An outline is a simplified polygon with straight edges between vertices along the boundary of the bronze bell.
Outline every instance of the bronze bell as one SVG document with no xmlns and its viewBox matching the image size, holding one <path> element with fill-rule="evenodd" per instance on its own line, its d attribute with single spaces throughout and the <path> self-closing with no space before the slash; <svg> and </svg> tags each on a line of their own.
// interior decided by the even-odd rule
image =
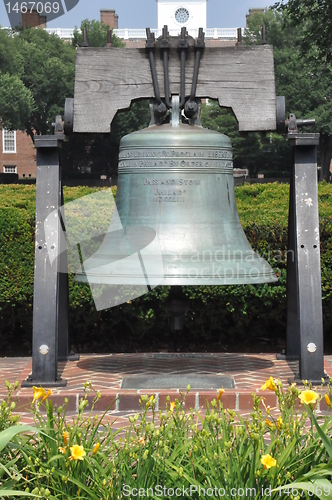
<svg viewBox="0 0 332 500">
<path fill-rule="evenodd" d="M 120 285 L 144 285 L 152 288 L 158 285 L 201 285 L 256 284 L 277 281 L 275 273 L 268 263 L 253 251 L 244 234 L 237 211 L 234 188 L 231 141 L 227 136 L 200 126 L 181 123 L 173 98 L 173 112 L 171 122 L 160 126 L 154 125 L 123 137 L 120 143 L 118 184 L 115 213 L 110 228 L 97 252 L 87 259 L 76 277 L 77 281 L 99 284 Z"/>
</svg>

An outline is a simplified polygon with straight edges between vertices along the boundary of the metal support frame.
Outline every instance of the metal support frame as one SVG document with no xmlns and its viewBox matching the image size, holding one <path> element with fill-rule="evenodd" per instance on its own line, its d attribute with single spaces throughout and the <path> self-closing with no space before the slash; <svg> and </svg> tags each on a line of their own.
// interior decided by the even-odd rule
<svg viewBox="0 0 332 500">
<path fill-rule="evenodd" d="M 324 376 L 323 330 L 321 282 L 318 200 L 317 157 L 317 147 L 319 143 L 319 134 L 303 134 L 291 132 L 287 135 L 293 148 L 293 167 L 290 186 L 289 227 L 287 263 L 287 339 L 285 359 L 299 359 L 299 375 L 296 380 L 308 380 L 309 382 L 321 384 L 321 380 Z"/>
<path fill-rule="evenodd" d="M 51 248 L 56 252 L 60 248 L 62 232 L 61 224 L 65 226 L 59 210 L 63 202 L 63 198 L 59 158 L 59 146 L 65 135 L 59 132 L 49 136 L 37 136 L 34 141 L 37 152 L 36 211 L 36 231 L 35 254 L 34 283 L 32 366 L 32 374 L 22 383 L 22 387 L 29 387 L 40 384 L 50 387 L 60 387 L 66 385 L 66 381 L 61 379 L 58 374 L 58 359 L 69 359 L 68 347 L 68 273 L 60 273 L 60 266 L 67 266 L 67 256 L 65 251 L 51 263 L 49 252 Z M 53 211 L 57 211 L 57 216 L 51 234 L 52 241 L 46 241 L 45 224 L 47 228 L 48 218 Z"/>
</svg>

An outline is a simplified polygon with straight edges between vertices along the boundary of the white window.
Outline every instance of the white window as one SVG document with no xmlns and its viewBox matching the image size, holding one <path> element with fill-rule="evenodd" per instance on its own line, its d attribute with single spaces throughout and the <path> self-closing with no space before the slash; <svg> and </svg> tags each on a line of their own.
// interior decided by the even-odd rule
<svg viewBox="0 0 332 500">
<path fill-rule="evenodd" d="M 17 171 L 17 166 L 12 165 L 10 166 L 3 166 L 3 173 L 15 173 L 16 175 Z"/>
<path fill-rule="evenodd" d="M 16 131 L 12 131 L 4 129 L 2 130 L 3 144 L 3 153 L 16 153 Z"/>
</svg>

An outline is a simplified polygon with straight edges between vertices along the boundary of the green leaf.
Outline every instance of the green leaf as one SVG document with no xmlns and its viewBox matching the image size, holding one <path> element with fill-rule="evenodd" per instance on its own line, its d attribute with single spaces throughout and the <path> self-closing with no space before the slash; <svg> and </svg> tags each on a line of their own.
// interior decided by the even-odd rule
<svg viewBox="0 0 332 500">
<path fill-rule="evenodd" d="M 311 408 L 307 406 L 308 413 L 309 413 L 312 420 L 313 421 L 319 435 L 328 454 L 329 454 L 330 458 L 332 458 L 332 445 L 331 441 L 321 428 L 318 423 Z"/>
<path fill-rule="evenodd" d="M 32 432 L 34 433 L 39 431 L 34 427 L 27 425 L 16 425 L 18 426 L 11 427 L 4 430 L 0 433 L 0 451 L 6 447 L 13 437 L 14 437 L 18 434 L 26 432 Z"/>
<path fill-rule="evenodd" d="M 40 496 L 39 494 L 35 494 L 29 493 L 23 491 L 7 490 L 6 488 L 0 487 L 0 494 L 2 493 L 1 497 L 3 497 L 3 494 L 6 498 L 9 497 L 15 496 L 28 497 L 35 497 L 40 498 Z M 47 497 L 50 499 L 51 499 L 55 497 Z"/>
<path fill-rule="evenodd" d="M 299 490 L 306 491 L 311 496 L 315 495 L 321 500 L 332 500 L 332 483 L 326 479 L 318 479 L 311 482 L 295 482 L 288 485 L 284 486 L 271 490 L 272 491 L 288 490 L 290 491 Z"/>
</svg>

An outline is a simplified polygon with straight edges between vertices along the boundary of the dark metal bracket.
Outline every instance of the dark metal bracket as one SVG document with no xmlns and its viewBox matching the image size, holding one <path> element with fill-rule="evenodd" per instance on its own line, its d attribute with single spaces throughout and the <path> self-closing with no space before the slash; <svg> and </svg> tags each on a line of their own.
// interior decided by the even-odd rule
<svg viewBox="0 0 332 500">
<path fill-rule="evenodd" d="M 170 49 L 170 45 L 167 39 L 168 29 L 167 25 L 164 25 L 162 32 L 162 39 L 160 45 L 161 52 L 163 61 L 164 76 L 164 80 L 165 100 L 166 106 L 169 110 L 171 107 L 170 97 L 169 82 L 169 73 L 168 62 Z"/>
<path fill-rule="evenodd" d="M 198 77 L 200 62 L 205 46 L 204 39 L 205 35 L 203 31 L 203 28 L 199 28 L 199 32 L 198 37 L 195 42 L 195 61 L 192 84 L 191 91 L 189 100 L 185 103 L 184 110 L 186 117 L 191 118 L 198 113 L 198 107 L 197 103 L 195 99 Z"/>
<path fill-rule="evenodd" d="M 153 32 L 151 32 L 150 28 L 146 28 L 147 39 L 146 42 L 146 49 L 148 53 L 150 65 L 151 74 L 152 78 L 155 97 L 154 113 L 155 113 L 157 120 L 165 116 L 167 110 L 166 106 L 162 101 L 160 97 L 159 87 L 158 82 L 156 69 L 154 52 L 155 50 L 155 36 Z"/>
<path fill-rule="evenodd" d="M 320 250 L 318 199 L 317 148 L 319 144 L 319 133 L 299 133 L 297 127 L 316 124 L 314 119 L 298 120 L 294 114 L 290 114 L 289 118 L 285 121 L 284 97 L 277 97 L 277 130 L 287 134 L 288 139 L 293 149 L 293 164 L 291 176 L 288 231 L 287 274 L 287 315 L 286 338 L 286 352 L 278 355 L 276 359 L 299 360 L 299 376 L 294 380 L 298 381 L 307 380 L 314 384 L 321 384 L 325 377 L 324 369 L 322 304 L 321 285 Z"/>
<path fill-rule="evenodd" d="M 147 39 L 145 47 L 148 54 L 155 98 L 153 106 L 153 116 L 151 123 L 157 124 L 161 124 L 165 116 L 167 109 L 171 109 L 169 81 L 169 69 L 168 65 L 170 46 L 168 39 L 168 29 L 166 24 L 162 31 L 162 36 L 160 44 L 161 57 L 163 61 L 165 100 L 165 104 L 161 99 L 160 95 L 156 69 L 154 52 L 156 43 L 154 33 L 151 32 L 150 28 L 146 28 Z M 200 62 L 205 46 L 203 28 L 199 28 L 199 32 L 198 37 L 195 42 L 195 60 L 192 84 L 190 97 L 186 103 L 185 86 L 185 67 L 189 46 L 186 36 L 186 27 L 182 27 L 178 48 L 180 60 L 180 101 L 179 106 L 180 110 L 184 109 L 185 115 L 190 121 L 190 124 L 199 124 L 199 118 L 195 120 L 199 110 L 198 100 L 195 98 Z"/>
<path fill-rule="evenodd" d="M 182 26 L 179 44 L 179 48 L 178 48 L 180 56 L 180 101 L 179 106 L 180 110 L 183 109 L 185 102 L 185 64 L 188 52 L 189 47 L 188 43 L 186 39 L 186 28 Z"/>
<path fill-rule="evenodd" d="M 47 387 L 64 387 L 67 383 L 58 375 L 58 361 L 80 359 L 75 353 L 69 352 L 68 323 L 68 304 L 69 300 L 68 283 L 68 272 L 59 272 L 68 269 L 66 251 L 60 252 L 63 244 L 64 222 L 62 218 L 60 209 L 63 204 L 63 189 L 59 159 L 59 149 L 66 138 L 60 116 L 57 116 L 54 125 L 54 135 L 35 136 L 35 145 L 37 152 L 36 209 L 36 232 L 34 280 L 33 321 L 32 361 L 32 374 L 22 383 L 22 387 L 29 387 L 42 384 Z M 48 224 L 53 229 L 47 234 Z M 55 210 L 58 217 L 51 217 Z M 50 258 L 53 250 L 55 258 Z"/>
</svg>

